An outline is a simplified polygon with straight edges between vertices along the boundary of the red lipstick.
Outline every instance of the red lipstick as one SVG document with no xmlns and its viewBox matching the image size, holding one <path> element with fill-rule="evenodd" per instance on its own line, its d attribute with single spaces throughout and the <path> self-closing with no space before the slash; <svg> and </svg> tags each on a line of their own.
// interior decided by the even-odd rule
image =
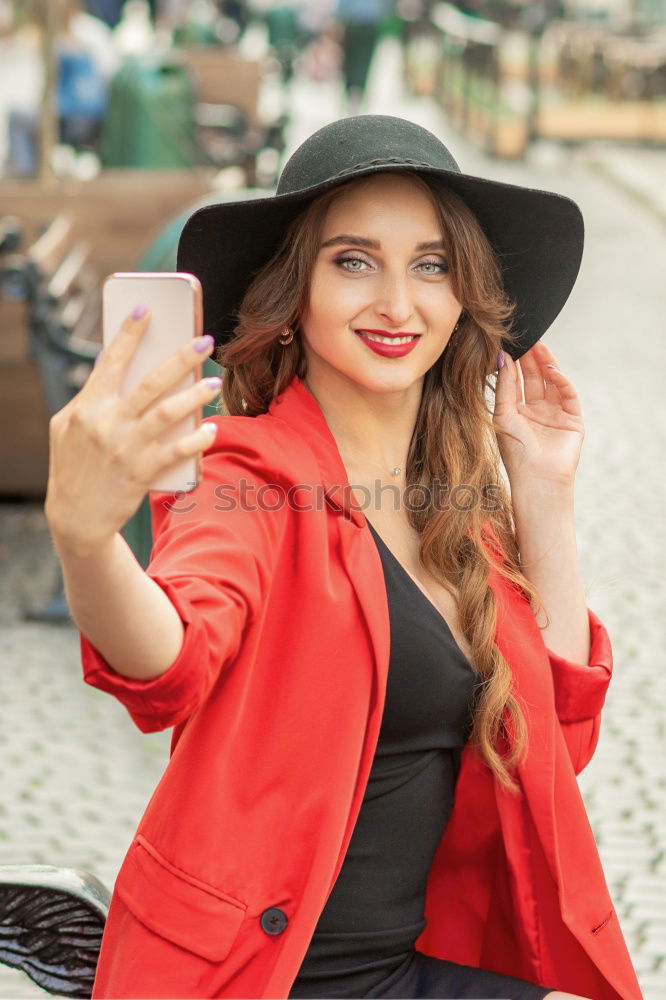
<svg viewBox="0 0 666 1000">
<path fill-rule="evenodd" d="M 420 335 L 414 334 L 407 332 L 392 333 L 383 330 L 366 329 L 355 331 L 364 344 L 371 349 L 375 353 L 385 357 L 394 358 L 401 357 L 411 352 L 416 345 Z M 388 344 L 379 342 L 371 339 L 365 335 L 367 333 L 394 339 L 409 336 L 413 338 L 410 342 L 403 344 Z"/>
</svg>

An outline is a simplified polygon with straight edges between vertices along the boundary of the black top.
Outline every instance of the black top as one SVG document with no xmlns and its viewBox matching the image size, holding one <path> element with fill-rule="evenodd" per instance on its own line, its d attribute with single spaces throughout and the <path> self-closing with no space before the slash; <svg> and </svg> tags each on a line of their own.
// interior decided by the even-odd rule
<svg viewBox="0 0 666 1000">
<path fill-rule="evenodd" d="M 476 676 L 441 615 L 370 525 L 381 557 L 386 583 L 390 622 L 390 656 L 385 704 L 376 751 L 364 797 L 341 869 L 327 901 L 289 997 L 364 996 L 381 985 L 414 949 L 414 942 L 427 924 L 424 917 L 425 891 L 430 867 L 453 805 L 461 751 L 471 733 L 471 713 Z"/>
</svg>

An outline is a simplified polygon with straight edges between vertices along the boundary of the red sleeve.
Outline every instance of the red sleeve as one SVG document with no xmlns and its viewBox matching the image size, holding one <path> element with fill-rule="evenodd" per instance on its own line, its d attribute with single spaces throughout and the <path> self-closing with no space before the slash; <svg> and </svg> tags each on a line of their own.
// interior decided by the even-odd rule
<svg viewBox="0 0 666 1000">
<path fill-rule="evenodd" d="M 590 653 L 587 665 L 570 661 L 547 649 L 554 683 L 556 710 L 561 727 L 576 774 L 580 773 L 592 758 L 599 741 L 601 714 L 613 669 L 612 649 L 609 635 L 599 618 L 588 608 L 591 643 Z"/>
<path fill-rule="evenodd" d="M 598 743 L 600 728 L 600 715 L 613 671 L 612 649 L 609 635 L 601 620 L 588 608 L 588 619 L 590 631 L 590 653 L 587 663 L 578 663 L 564 658 L 546 647 L 553 681 L 556 711 L 576 773 L 580 772 L 590 760 Z M 502 562 L 505 554 L 490 522 L 484 520 L 484 543 L 488 551 L 493 550 Z"/>
<path fill-rule="evenodd" d="M 577 663 L 566 659 L 547 648 L 554 685 L 557 713 L 561 722 L 567 723 L 588 720 L 596 716 L 602 709 L 613 669 L 612 649 L 609 635 L 600 619 L 588 608 L 588 618 L 590 633 L 590 651 L 588 664 Z M 503 562 L 504 554 L 497 535 L 489 521 L 483 521 L 483 539 L 488 555 L 491 551 Z"/>
<path fill-rule="evenodd" d="M 613 662 L 610 638 L 600 619 L 588 608 L 591 645 L 589 658 L 587 664 L 570 661 L 547 649 L 554 683 L 557 714 L 561 722 L 573 722 L 591 719 L 601 711 L 613 671 Z"/>
<path fill-rule="evenodd" d="M 255 418 L 217 417 L 218 437 L 202 459 L 202 477 L 198 487 L 188 494 L 150 493 L 153 534 L 153 547 L 146 573 L 163 589 L 178 612 L 185 627 L 183 643 L 177 658 L 163 674 L 150 681 L 133 680 L 116 672 L 82 632 L 80 642 L 84 681 L 115 696 L 124 704 L 138 727 L 146 733 L 171 727 L 187 719 L 207 695 L 221 671 L 228 669 L 238 654 L 245 631 L 263 603 L 270 581 L 286 517 L 286 503 L 276 503 L 279 493 L 270 486 L 280 488 L 279 475 L 271 470 L 270 454 L 280 453 L 265 431 L 253 434 L 247 423 Z M 257 490 L 263 487 L 267 503 L 257 502 Z"/>
</svg>

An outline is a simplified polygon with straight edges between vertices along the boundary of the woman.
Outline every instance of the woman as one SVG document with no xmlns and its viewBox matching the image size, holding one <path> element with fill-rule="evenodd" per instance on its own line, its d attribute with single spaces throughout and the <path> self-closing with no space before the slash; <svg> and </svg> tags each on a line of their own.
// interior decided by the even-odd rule
<svg viewBox="0 0 666 1000">
<path fill-rule="evenodd" d="M 340 27 L 342 54 L 342 74 L 349 114 L 357 114 L 361 105 L 365 91 L 370 67 L 380 33 L 382 20 L 390 13 L 392 4 L 387 0 L 337 0 L 335 7 L 335 17 Z"/>
<path fill-rule="evenodd" d="M 213 348 L 204 338 L 172 357 L 120 401 L 117 385 L 150 316 L 143 306 L 130 317 L 78 396 L 54 418 L 46 512 L 63 569 L 69 606 L 79 627 L 85 680 L 119 698 L 143 732 L 174 726 L 170 763 L 141 821 L 116 882 L 95 984 L 96 997 L 572 997 L 637 1000 L 639 991 L 575 778 L 594 753 L 612 662 L 609 637 L 585 601 L 573 524 L 573 482 L 584 431 L 578 395 L 540 338 L 567 300 L 583 252 L 580 212 L 567 198 L 463 175 L 447 149 L 429 132 L 396 117 L 364 116 L 333 123 L 311 136 L 285 165 L 275 198 L 203 208 L 188 220 L 179 245 L 178 269 L 196 273 L 204 286 L 205 324 L 217 338 L 227 413 L 182 439 L 178 450 L 159 444 L 159 432 L 218 391 L 201 382 L 161 408 L 154 401 Z M 159 471 L 204 449 L 202 482 L 186 496 L 152 494 L 154 552 L 144 573 L 118 533 Z M 511 486 L 502 482 L 497 447 Z"/>
</svg>

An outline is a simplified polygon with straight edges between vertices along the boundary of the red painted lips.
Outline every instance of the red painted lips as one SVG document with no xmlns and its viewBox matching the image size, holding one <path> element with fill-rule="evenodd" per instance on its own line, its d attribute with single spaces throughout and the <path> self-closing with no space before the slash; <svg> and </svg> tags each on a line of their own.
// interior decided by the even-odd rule
<svg viewBox="0 0 666 1000">
<path fill-rule="evenodd" d="M 419 335 L 404 332 L 395 334 L 384 331 L 368 330 L 356 331 L 357 335 L 362 342 L 375 353 L 381 356 L 391 358 L 397 358 L 405 356 L 412 351 L 419 341 Z M 373 334 L 379 336 L 397 339 L 403 338 L 410 335 L 413 339 L 407 343 L 403 344 L 388 344 L 375 341 L 366 336 L 367 333 Z"/>
</svg>

